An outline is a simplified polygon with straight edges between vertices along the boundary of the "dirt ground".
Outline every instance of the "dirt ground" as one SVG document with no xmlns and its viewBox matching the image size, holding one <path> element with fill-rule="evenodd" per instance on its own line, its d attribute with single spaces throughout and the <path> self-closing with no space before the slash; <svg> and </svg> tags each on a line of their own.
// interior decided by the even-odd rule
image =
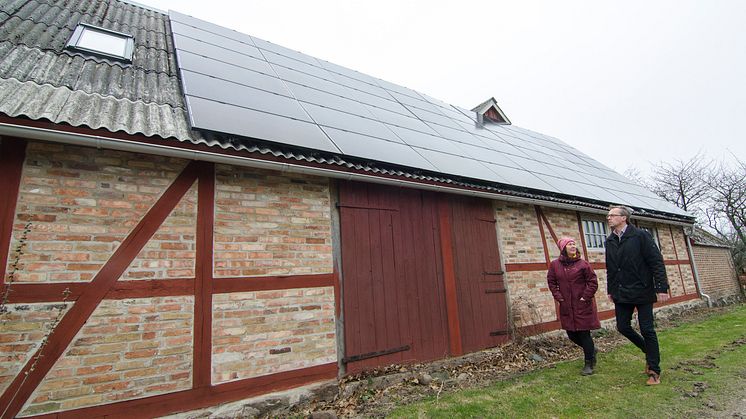
<svg viewBox="0 0 746 419">
<path fill-rule="evenodd" d="M 559 362 L 579 358 L 583 351 L 573 346 L 562 332 L 536 338 L 516 337 L 510 344 L 457 358 L 452 358 L 425 364 L 397 365 L 342 379 L 339 384 L 339 393 L 329 401 L 313 400 L 295 406 L 284 412 L 272 411 L 272 416 L 331 418 L 335 417 L 383 417 L 396 407 L 418 401 L 430 396 L 438 397 L 459 390 L 486 386 L 493 382 L 520 375 L 539 368 L 546 368 Z M 713 398 L 703 388 L 690 390 L 682 389 L 683 397 L 702 397 L 703 409 L 696 417 L 746 418 L 746 390 L 738 390 L 734 394 Z M 708 308 L 700 306 L 656 314 L 657 330 L 664 330 L 678 325 L 701 320 L 723 310 L 722 308 Z M 628 341 L 614 330 L 602 329 L 594 333 L 594 340 L 600 355 Z M 736 388 L 746 389 L 746 367 L 742 373 L 744 385 Z M 671 368 L 688 368 L 688 365 L 678 365 Z M 703 363 L 710 362 L 704 358 Z"/>
</svg>

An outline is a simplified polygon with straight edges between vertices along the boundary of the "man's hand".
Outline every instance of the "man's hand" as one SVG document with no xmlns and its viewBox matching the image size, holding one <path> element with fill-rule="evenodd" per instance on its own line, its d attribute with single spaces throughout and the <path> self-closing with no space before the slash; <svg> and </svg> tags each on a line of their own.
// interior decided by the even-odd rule
<svg viewBox="0 0 746 419">
<path fill-rule="evenodd" d="M 613 299 L 613 298 L 611 294 L 607 294 L 607 297 L 610 302 L 614 302 Z"/>
<path fill-rule="evenodd" d="M 665 302 L 669 300 L 670 298 L 670 296 L 666 293 L 658 293 L 657 296 L 658 302 Z"/>
</svg>

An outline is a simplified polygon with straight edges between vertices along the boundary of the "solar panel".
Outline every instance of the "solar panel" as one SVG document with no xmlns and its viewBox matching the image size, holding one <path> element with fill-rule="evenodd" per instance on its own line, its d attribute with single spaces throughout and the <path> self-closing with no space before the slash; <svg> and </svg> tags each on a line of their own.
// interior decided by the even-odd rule
<svg viewBox="0 0 746 419">
<path fill-rule="evenodd" d="M 438 171 L 435 167 L 411 147 L 400 143 L 393 143 L 387 142 L 378 138 L 367 136 L 360 134 L 328 127 L 323 127 L 323 129 L 339 148 L 347 155 L 361 158 L 387 162 L 395 164 L 433 171 Z"/>
<path fill-rule="evenodd" d="M 402 141 L 385 125 L 375 120 L 347 113 L 313 104 L 305 103 L 304 107 L 318 124 L 347 131 L 354 132 L 396 143 L 402 143 Z"/>
<path fill-rule="evenodd" d="M 558 139 L 512 125 L 478 124 L 474 112 L 454 106 L 407 88 L 244 34 L 175 12 L 169 12 L 182 85 L 192 127 L 289 145 L 484 181 L 607 202 L 620 203 L 678 214 L 685 213 L 588 156 Z"/>
<path fill-rule="evenodd" d="M 292 144 L 301 147 L 337 153 L 342 153 L 329 139 L 323 132 L 320 127 L 315 124 L 268 113 L 240 107 L 192 96 L 187 96 L 187 104 L 192 125 L 206 130 L 229 133 L 286 144 L 290 143 L 289 138 L 293 139 Z"/>
</svg>

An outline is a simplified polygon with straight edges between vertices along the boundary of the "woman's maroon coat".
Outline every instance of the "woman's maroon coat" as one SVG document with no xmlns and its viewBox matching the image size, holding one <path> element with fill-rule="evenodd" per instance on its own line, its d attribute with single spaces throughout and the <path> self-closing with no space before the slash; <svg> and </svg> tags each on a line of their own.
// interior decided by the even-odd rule
<svg viewBox="0 0 746 419">
<path fill-rule="evenodd" d="M 562 329 L 573 331 L 591 330 L 601 328 L 594 299 L 594 295 L 598 287 L 597 277 L 589 263 L 582 259 L 570 260 L 562 255 L 560 258 L 551 262 L 547 275 L 548 286 L 553 295 L 554 299 L 560 303 L 560 320 Z M 580 302 L 581 297 L 585 300 Z"/>
</svg>

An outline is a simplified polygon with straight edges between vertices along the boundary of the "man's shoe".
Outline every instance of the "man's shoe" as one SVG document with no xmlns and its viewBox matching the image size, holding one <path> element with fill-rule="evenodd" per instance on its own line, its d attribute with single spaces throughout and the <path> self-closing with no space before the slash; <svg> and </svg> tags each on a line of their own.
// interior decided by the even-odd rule
<svg viewBox="0 0 746 419">
<path fill-rule="evenodd" d="M 593 373 L 593 360 L 585 360 L 584 368 L 582 369 L 581 374 L 585 376 L 594 374 Z"/>
<path fill-rule="evenodd" d="M 647 380 L 646 385 L 651 386 L 660 384 L 660 375 L 656 373 L 653 371 L 651 371 Z"/>
</svg>

